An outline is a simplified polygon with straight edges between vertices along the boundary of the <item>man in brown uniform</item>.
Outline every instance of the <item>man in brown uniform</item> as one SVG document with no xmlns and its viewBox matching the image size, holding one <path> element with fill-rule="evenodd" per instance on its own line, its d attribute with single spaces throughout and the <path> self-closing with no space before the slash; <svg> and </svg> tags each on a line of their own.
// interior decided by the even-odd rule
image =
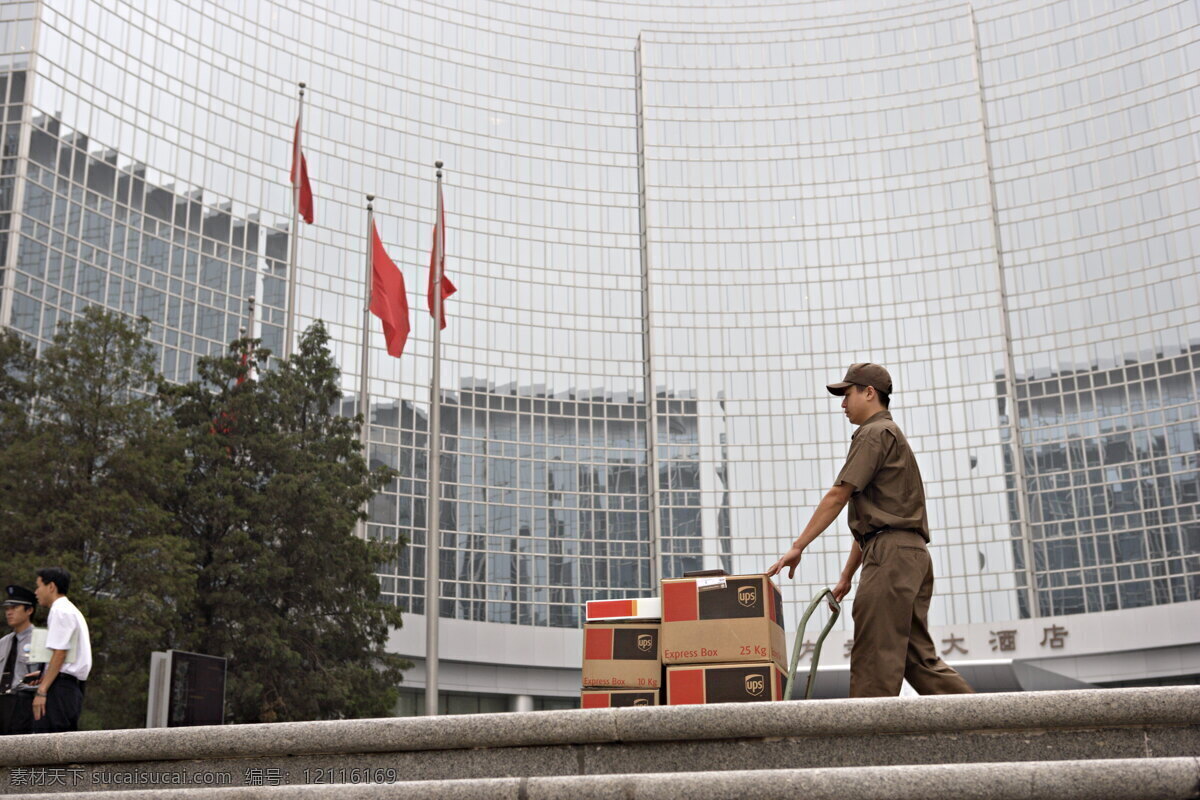
<svg viewBox="0 0 1200 800">
<path fill-rule="evenodd" d="M 843 381 L 826 386 L 830 393 L 843 397 L 842 406 L 851 423 L 857 425 L 844 467 L 793 547 L 766 572 L 771 577 L 787 567 L 792 578 L 805 548 L 837 518 L 845 504 L 850 503 L 849 523 L 854 539 L 843 573 L 833 591 L 839 601 L 848 593 L 854 573 L 862 563 L 863 571 L 853 608 L 855 635 L 851 655 L 850 697 L 897 696 L 904 678 L 921 694 L 972 693 L 966 681 L 940 658 L 928 632 L 926 618 L 932 594 L 933 578 L 931 559 L 926 548 L 929 537 L 923 486 L 917 463 L 905 437 L 888 412 L 892 382 L 887 370 L 877 364 L 859 363 L 851 365 Z"/>
</svg>

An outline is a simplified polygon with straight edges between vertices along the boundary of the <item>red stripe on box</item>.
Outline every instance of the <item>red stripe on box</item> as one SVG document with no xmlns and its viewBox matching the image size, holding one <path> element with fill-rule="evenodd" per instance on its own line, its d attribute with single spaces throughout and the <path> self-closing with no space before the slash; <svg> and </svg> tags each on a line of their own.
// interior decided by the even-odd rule
<svg viewBox="0 0 1200 800">
<path fill-rule="evenodd" d="M 705 700 L 705 691 L 704 672 L 703 668 L 683 670 L 671 670 L 668 674 L 668 705 L 695 704 L 703 704 Z"/>
<path fill-rule="evenodd" d="M 775 598 L 776 590 L 770 579 L 765 579 L 764 582 L 767 589 L 767 594 L 766 598 L 769 612 L 770 621 L 775 622 L 779 622 L 776 618 L 776 605 Z"/>
<path fill-rule="evenodd" d="M 585 659 L 592 660 L 613 660 L 613 639 L 614 631 L 610 629 L 585 629 Z"/>
<path fill-rule="evenodd" d="M 785 700 L 789 698 L 784 697 L 784 691 L 785 685 L 782 672 L 774 668 L 773 667 L 776 677 L 776 681 L 777 699 L 781 700 Z"/>
<path fill-rule="evenodd" d="M 606 708 L 610 707 L 610 697 L 609 693 L 599 692 L 587 692 L 582 694 L 582 708 Z"/>
<path fill-rule="evenodd" d="M 594 619 L 618 617 L 631 617 L 635 615 L 635 601 L 630 599 L 615 600 L 587 601 L 586 615 L 588 619 Z"/>
<path fill-rule="evenodd" d="M 663 583 L 662 612 L 664 622 L 692 621 L 698 619 L 698 591 L 694 581 L 676 582 Z"/>
</svg>

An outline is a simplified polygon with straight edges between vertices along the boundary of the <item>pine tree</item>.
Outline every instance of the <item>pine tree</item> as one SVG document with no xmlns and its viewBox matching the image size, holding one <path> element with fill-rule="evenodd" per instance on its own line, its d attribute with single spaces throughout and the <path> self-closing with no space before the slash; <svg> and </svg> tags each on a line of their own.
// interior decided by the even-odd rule
<svg viewBox="0 0 1200 800">
<path fill-rule="evenodd" d="M 183 487 L 183 441 L 154 391 L 161 379 L 154 369 L 147 321 L 132 323 L 118 315 L 91 307 L 76 321 L 64 325 L 36 363 L 5 340 L 1 386 L 5 395 L 0 472 L 3 512 L 0 516 L 0 550 L 5 556 L 2 579 L 32 588 L 37 566 L 64 566 L 73 575 L 69 595 L 90 622 L 94 658 L 82 726 L 125 727 L 143 725 L 150 651 L 177 645 L 181 609 L 190 606 L 194 584 L 188 571 L 192 559 L 170 506 Z"/>
<path fill-rule="evenodd" d="M 20 437 L 25 428 L 30 403 L 33 393 L 33 376 L 34 357 L 33 348 L 11 330 L 0 330 L 0 446 L 5 446 Z"/>
<path fill-rule="evenodd" d="M 178 514 L 195 554 L 196 601 L 188 618 L 193 651 L 228 657 L 227 717 L 235 723 L 390 715 L 405 662 L 385 650 L 389 629 L 401 625 L 399 609 L 381 603 L 376 567 L 397 558 L 400 546 L 365 541 L 354 534 L 364 503 L 394 475 L 388 468 L 369 470 L 357 439 L 360 421 L 339 415 L 339 373 L 328 348 L 328 333 L 319 321 L 304 333 L 296 354 L 252 380 L 245 379 L 247 368 L 241 354 L 256 342 L 236 342 L 227 357 L 200 360 L 201 380 L 180 390 L 176 418 L 188 440 L 189 468 Z M 256 360 L 264 363 L 270 352 L 259 349 Z"/>
</svg>

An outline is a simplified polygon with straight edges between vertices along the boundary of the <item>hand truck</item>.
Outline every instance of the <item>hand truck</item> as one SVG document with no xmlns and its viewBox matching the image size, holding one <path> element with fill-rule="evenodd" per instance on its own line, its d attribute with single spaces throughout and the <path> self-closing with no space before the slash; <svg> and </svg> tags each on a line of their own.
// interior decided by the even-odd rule
<svg viewBox="0 0 1200 800">
<path fill-rule="evenodd" d="M 826 588 L 810 603 L 799 624 L 793 648 L 785 691 L 782 699 L 791 699 L 793 686 L 803 645 L 804 633 L 808 620 L 823 599 L 828 598 L 828 605 L 832 613 L 830 618 L 824 627 L 813 648 L 812 661 L 803 699 L 811 699 L 820 655 L 823 642 L 840 614 L 840 603 L 834 598 L 832 590 Z"/>
</svg>

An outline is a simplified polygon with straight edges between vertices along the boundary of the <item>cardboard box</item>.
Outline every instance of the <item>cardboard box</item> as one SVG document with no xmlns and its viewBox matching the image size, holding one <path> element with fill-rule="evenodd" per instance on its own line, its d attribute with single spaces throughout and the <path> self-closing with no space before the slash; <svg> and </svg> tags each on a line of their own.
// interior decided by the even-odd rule
<svg viewBox="0 0 1200 800">
<path fill-rule="evenodd" d="M 599 708 L 645 706 L 655 706 L 660 705 L 660 690 L 602 690 L 583 689 L 581 700 L 582 708 Z"/>
<path fill-rule="evenodd" d="M 662 651 L 664 664 L 773 662 L 786 670 L 786 646 L 782 620 L 782 602 L 780 592 L 765 575 L 743 576 L 694 577 L 662 581 Z"/>
<path fill-rule="evenodd" d="M 673 666 L 667 667 L 667 705 L 739 702 L 773 701 L 782 699 L 787 677 L 786 672 L 773 662 L 755 663 Z"/>
<path fill-rule="evenodd" d="M 587 601 L 585 605 L 585 622 L 603 621 L 636 620 L 652 621 L 657 622 L 661 620 L 661 599 L 657 597 L 651 598 L 630 598 Z"/>
<path fill-rule="evenodd" d="M 590 623 L 584 625 L 583 688 L 660 689 L 662 680 L 660 646 L 660 625 L 637 623 Z"/>
</svg>

